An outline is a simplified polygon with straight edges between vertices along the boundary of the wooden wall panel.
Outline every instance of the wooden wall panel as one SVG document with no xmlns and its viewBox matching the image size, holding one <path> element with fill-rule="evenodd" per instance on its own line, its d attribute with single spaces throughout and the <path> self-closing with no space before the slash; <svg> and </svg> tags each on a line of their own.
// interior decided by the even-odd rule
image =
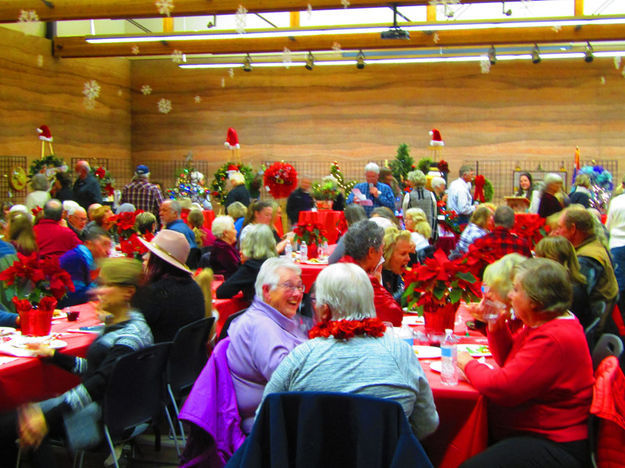
<svg viewBox="0 0 625 468">
<path fill-rule="evenodd" d="M 256 69 L 247 74 L 238 68 L 231 79 L 226 70 L 183 70 L 168 62 L 137 61 L 132 64 L 133 113 L 133 157 L 137 160 L 153 158 L 179 158 L 193 149 L 195 158 L 221 164 L 230 154 L 222 148 L 227 128 L 235 127 L 239 134 L 242 160 L 252 162 L 281 159 L 299 161 L 359 161 L 393 159 L 399 143 L 408 143 L 416 160 L 428 155 L 429 130 L 434 127 L 440 129 L 446 144 L 441 156 L 450 162 L 453 173 L 464 160 L 512 160 L 531 167 L 538 161 L 555 159 L 571 166 L 576 145 L 580 146 L 583 159 L 622 159 L 625 154 L 625 111 L 622 104 L 625 98 L 625 80 L 611 59 L 597 59 L 591 64 L 578 60 L 545 61 L 535 66 L 530 62 L 498 62 L 487 75 L 481 73 L 479 64 L 451 64 L 368 66 L 360 71 L 352 67 L 317 67 L 311 72 L 301 68 Z M 173 108 L 169 114 L 158 114 L 157 101 L 161 98 L 171 99 Z M 144 96 L 138 90 L 146 83 L 153 88 L 152 95 Z M 198 105 L 192 100 L 196 94 L 203 99 Z"/>
<path fill-rule="evenodd" d="M 58 60 L 51 57 L 51 44 L 49 40 L 27 35 L 0 27 L 0 46 L 3 52 L 0 56 L 0 112 L 2 124 L 0 128 L 0 155 L 25 155 L 29 162 L 40 157 L 40 143 L 36 130 L 42 124 L 48 125 L 53 133 L 55 153 L 69 163 L 72 158 L 105 158 L 123 161 L 123 173 L 112 175 L 120 181 L 128 180 L 131 166 L 131 130 L 130 65 L 127 59 L 66 59 Z M 84 107 L 83 83 L 95 79 L 101 87 L 100 96 L 91 110 Z M 0 193 L 0 199 L 4 199 L 7 193 Z"/>
</svg>

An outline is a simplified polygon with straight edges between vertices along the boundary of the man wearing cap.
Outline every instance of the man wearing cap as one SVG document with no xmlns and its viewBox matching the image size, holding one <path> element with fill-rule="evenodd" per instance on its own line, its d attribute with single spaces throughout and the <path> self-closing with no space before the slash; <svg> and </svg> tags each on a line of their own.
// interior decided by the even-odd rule
<svg viewBox="0 0 625 468">
<path fill-rule="evenodd" d="M 90 172 L 90 167 L 87 161 L 81 160 L 75 165 L 75 171 L 78 176 L 73 186 L 74 200 L 80 204 L 83 208 L 88 209 L 91 204 L 96 203 L 102 203 L 102 194 L 99 182 L 96 179 Z"/>
<path fill-rule="evenodd" d="M 195 241 L 195 235 L 191 229 L 185 223 L 181 218 L 181 213 L 182 209 L 180 203 L 175 200 L 165 200 L 160 207 L 159 214 L 163 228 L 169 229 L 180 233 L 184 235 L 189 243 L 190 248 L 197 248 L 197 245 Z"/>
<path fill-rule="evenodd" d="M 163 201 L 163 196 L 160 190 L 156 185 L 149 182 L 149 178 L 150 174 L 149 169 L 146 165 L 137 165 L 134 176 L 130 183 L 123 187 L 122 192 L 121 203 L 131 203 L 138 210 L 142 210 L 146 212 L 151 212 L 158 219 L 160 206 Z"/>
</svg>

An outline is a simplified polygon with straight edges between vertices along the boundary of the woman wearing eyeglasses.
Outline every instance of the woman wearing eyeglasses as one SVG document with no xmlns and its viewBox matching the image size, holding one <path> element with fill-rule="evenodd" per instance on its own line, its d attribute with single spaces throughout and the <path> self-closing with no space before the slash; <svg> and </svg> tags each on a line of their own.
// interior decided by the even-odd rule
<svg viewBox="0 0 625 468">
<path fill-rule="evenodd" d="M 249 434 L 253 425 L 255 411 L 261 400 L 264 389 L 274 370 L 292 349 L 306 340 L 309 324 L 297 314 L 304 292 L 300 267 L 286 259 L 270 258 L 262 264 L 255 283 L 255 294 L 253 302 L 246 312 L 232 322 L 228 330 L 228 335 L 231 340 L 226 354 L 236 396 L 238 409 L 242 422 L 241 427 L 244 433 Z"/>
</svg>

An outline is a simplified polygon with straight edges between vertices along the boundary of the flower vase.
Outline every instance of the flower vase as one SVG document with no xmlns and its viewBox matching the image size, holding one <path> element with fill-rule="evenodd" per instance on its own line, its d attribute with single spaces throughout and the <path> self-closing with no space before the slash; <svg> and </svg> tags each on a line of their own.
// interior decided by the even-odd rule
<svg viewBox="0 0 625 468">
<path fill-rule="evenodd" d="M 424 308 L 425 331 L 428 336 L 433 337 L 443 337 L 445 333 L 445 329 L 454 329 L 455 316 L 460 303 L 459 301 L 455 303 L 447 302 L 440 305 L 431 305 Z"/>
<path fill-rule="evenodd" d="M 317 200 L 316 205 L 318 210 L 331 210 L 332 208 L 333 201 L 331 200 Z"/>
<path fill-rule="evenodd" d="M 57 301 L 53 298 L 46 298 L 37 306 L 36 304 L 29 309 L 20 311 L 20 325 L 22 335 L 31 336 L 46 336 L 50 334 L 51 329 L 51 325 L 54 309 L 56 307 Z"/>
<path fill-rule="evenodd" d="M 316 243 L 311 243 L 313 244 L 308 245 L 307 249 L 307 254 L 309 259 L 318 258 L 318 247 Z"/>
</svg>

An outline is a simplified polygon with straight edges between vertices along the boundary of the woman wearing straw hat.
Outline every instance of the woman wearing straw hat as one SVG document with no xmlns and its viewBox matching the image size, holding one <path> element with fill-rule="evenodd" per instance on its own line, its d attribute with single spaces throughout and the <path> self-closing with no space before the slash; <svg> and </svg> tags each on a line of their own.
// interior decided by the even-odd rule
<svg viewBox="0 0 625 468">
<path fill-rule="evenodd" d="M 204 297 L 201 289 L 192 278 L 191 270 L 185 265 L 190 249 L 189 244 L 184 235 L 175 231 L 163 229 L 154 238 L 151 242 L 141 241 L 149 250 L 148 259 L 146 267 L 146 284 L 138 290 L 133 300 L 133 305 L 143 313 L 153 332 L 155 342 L 172 341 L 178 329 L 187 324 L 204 317 Z"/>
</svg>

